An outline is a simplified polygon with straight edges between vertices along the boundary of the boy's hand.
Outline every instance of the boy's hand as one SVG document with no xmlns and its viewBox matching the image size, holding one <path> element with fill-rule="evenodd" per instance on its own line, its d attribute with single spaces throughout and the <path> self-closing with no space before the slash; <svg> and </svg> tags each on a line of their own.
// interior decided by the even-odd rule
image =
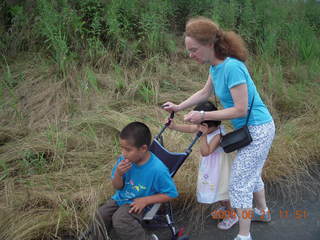
<svg viewBox="0 0 320 240">
<path fill-rule="evenodd" d="M 123 159 L 119 164 L 116 170 L 116 172 L 120 175 L 118 176 L 122 176 L 131 168 L 132 164 L 128 159 Z"/>
<path fill-rule="evenodd" d="M 200 124 L 198 128 L 198 130 L 202 132 L 202 135 L 207 135 L 208 131 L 208 125 L 205 123 L 201 124 Z"/>
<path fill-rule="evenodd" d="M 132 201 L 134 202 L 130 204 L 131 209 L 130 207 L 129 213 L 136 213 L 140 214 L 142 211 L 147 205 L 147 204 L 144 198 L 137 198 Z"/>
</svg>

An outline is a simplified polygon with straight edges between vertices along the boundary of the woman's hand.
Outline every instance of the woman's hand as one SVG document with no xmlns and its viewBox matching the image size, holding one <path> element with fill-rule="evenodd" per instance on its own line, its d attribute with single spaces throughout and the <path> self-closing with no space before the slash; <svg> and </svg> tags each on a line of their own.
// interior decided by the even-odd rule
<svg viewBox="0 0 320 240">
<path fill-rule="evenodd" d="M 201 115 L 199 111 L 192 111 L 190 112 L 186 115 L 184 117 L 184 121 L 185 121 L 195 124 L 200 124 L 202 122 Z"/>
<path fill-rule="evenodd" d="M 162 107 L 163 109 L 169 112 L 178 112 L 180 110 L 179 105 L 177 105 L 171 102 L 167 102 L 163 104 Z"/>
</svg>

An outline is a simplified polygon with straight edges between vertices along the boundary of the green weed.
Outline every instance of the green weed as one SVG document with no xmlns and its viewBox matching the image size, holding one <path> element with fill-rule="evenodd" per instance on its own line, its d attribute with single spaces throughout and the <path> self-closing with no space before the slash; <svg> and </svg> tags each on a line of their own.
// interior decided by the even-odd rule
<svg viewBox="0 0 320 240">
<path fill-rule="evenodd" d="M 88 86 L 96 91 L 99 91 L 98 83 L 95 73 L 88 68 L 86 70 L 86 78 L 88 82 Z"/>
<path fill-rule="evenodd" d="M 145 103 L 150 104 L 153 100 L 154 95 L 155 97 L 155 92 L 153 88 L 149 84 L 143 83 L 141 83 L 138 90 L 139 95 L 140 95 Z"/>
<path fill-rule="evenodd" d="M 7 166 L 5 161 L 4 160 L 0 160 L 0 167 L 1 171 L 0 172 L 1 172 L 0 177 L 0 181 L 1 181 L 8 177 L 10 172 L 9 167 Z"/>
<path fill-rule="evenodd" d="M 29 151 L 25 151 L 24 156 L 20 163 L 21 165 L 22 172 L 24 175 L 28 175 L 30 176 L 32 175 L 45 173 L 48 171 L 47 164 L 46 153 L 40 152 L 35 152 L 31 150 L 27 150 Z"/>
</svg>

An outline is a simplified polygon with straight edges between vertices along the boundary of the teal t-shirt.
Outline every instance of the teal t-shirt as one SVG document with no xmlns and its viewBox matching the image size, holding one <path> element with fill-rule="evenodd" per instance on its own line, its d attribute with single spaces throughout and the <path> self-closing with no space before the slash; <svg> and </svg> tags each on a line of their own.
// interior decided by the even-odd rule
<svg viewBox="0 0 320 240">
<path fill-rule="evenodd" d="M 259 125 L 273 121 L 270 113 L 265 105 L 262 100 L 250 75 L 246 66 L 243 62 L 238 60 L 234 58 L 228 57 L 221 63 L 215 66 L 211 65 L 210 70 L 210 74 L 212 82 L 214 89 L 214 93 L 219 99 L 224 108 L 229 108 L 234 106 L 234 104 L 231 93 L 230 89 L 236 86 L 243 84 L 247 84 L 248 94 L 248 111 L 251 107 L 252 101 L 254 95 L 254 100 L 251 112 L 249 118 L 248 125 Z M 233 127 L 237 129 L 245 125 L 247 116 L 243 117 L 237 118 L 231 120 Z"/>
<path fill-rule="evenodd" d="M 153 195 L 158 194 L 165 194 L 173 198 L 177 197 L 178 193 L 174 182 L 169 173 L 168 169 L 161 160 L 156 157 L 152 152 L 149 159 L 147 162 L 140 166 L 133 163 L 131 168 L 123 175 L 124 187 L 120 190 L 116 190 L 115 194 L 111 198 L 116 201 L 119 206 L 124 204 L 128 204 L 132 203 L 134 199 Z M 118 164 L 125 158 L 122 156 L 120 156 L 117 161 L 117 162 L 112 171 L 112 179 Z"/>
</svg>

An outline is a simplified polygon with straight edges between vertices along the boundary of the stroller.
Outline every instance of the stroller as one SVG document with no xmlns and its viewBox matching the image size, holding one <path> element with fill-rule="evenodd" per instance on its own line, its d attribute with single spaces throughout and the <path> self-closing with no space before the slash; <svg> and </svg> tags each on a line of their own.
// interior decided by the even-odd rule
<svg viewBox="0 0 320 240">
<path fill-rule="evenodd" d="M 203 133 L 198 132 L 191 143 L 185 151 L 181 153 L 176 153 L 168 151 L 164 146 L 162 134 L 170 124 L 170 120 L 174 118 L 174 112 L 172 112 L 168 121 L 162 128 L 159 133 L 154 139 L 150 147 L 150 151 L 154 154 L 168 167 L 171 177 L 173 177 L 189 155 L 192 151 L 193 146 Z M 160 203 L 149 206 L 146 210 L 143 220 L 143 226 L 147 228 L 158 228 L 169 227 L 171 234 L 171 240 L 188 240 L 189 238 L 185 235 L 183 235 L 183 228 L 177 231 L 174 225 L 173 214 L 171 203 L 169 202 L 160 204 Z"/>
<path fill-rule="evenodd" d="M 188 236 L 183 235 L 183 228 L 177 231 L 174 225 L 173 214 L 172 207 L 170 202 L 153 204 L 149 206 L 144 209 L 144 216 L 142 221 L 142 225 L 146 228 L 169 228 L 171 235 L 171 240 L 189 240 Z M 189 155 L 192 151 L 193 146 L 203 133 L 198 132 L 192 142 L 186 150 L 182 153 L 174 153 L 169 151 L 164 147 L 162 134 L 170 124 L 170 120 L 174 118 L 174 112 L 172 112 L 168 121 L 162 128 L 159 133 L 159 134 L 154 138 L 149 150 L 153 153 L 168 167 L 171 177 L 173 177 Z M 81 233 L 78 240 L 86 240 L 90 236 L 91 232 L 88 230 Z"/>
</svg>

